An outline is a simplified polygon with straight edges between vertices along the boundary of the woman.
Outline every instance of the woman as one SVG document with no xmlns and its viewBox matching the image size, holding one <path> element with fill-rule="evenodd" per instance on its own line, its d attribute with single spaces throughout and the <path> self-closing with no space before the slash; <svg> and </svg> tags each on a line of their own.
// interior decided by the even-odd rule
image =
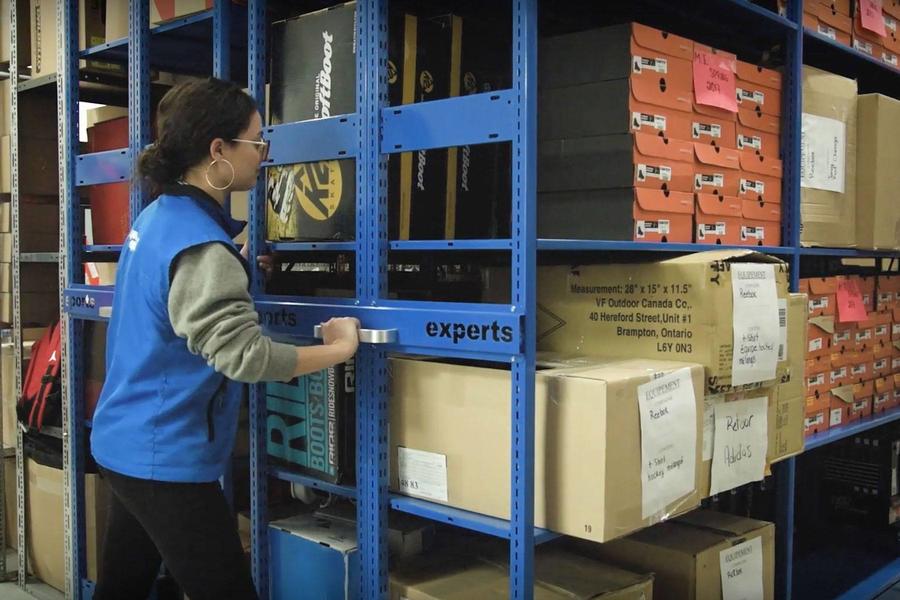
<svg viewBox="0 0 900 600">
<path fill-rule="evenodd" d="M 147 598 L 162 561 L 191 600 L 257 597 L 230 510 L 217 480 L 224 473 L 234 445 L 242 383 L 284 381 L 346 361 L 356 352 L 358 321 L 346 317 L 324 323 L 322 346 L 297 347 L 272 341 L 262 333 L 248 288 L 249 265 L 233 244 L 231 222 L 224 208 L 230 193 L 254 187 L 268 147 L 261 137 L 262 123 L 254 101 L 237 86 L 214 78 L 177 85 L 162 98 L 157 115 L 158 141 L 139 156 L 138 173 L 158 197 L 140 214 L 127 238 L 119 262 L 115 300 L 108 333 L 106 379 L 93 420 L 91 451 L 113 493 L 95 600 Z M 260 256 L 259 266 L 270 271 L 272 262 Z"/>
</svg>

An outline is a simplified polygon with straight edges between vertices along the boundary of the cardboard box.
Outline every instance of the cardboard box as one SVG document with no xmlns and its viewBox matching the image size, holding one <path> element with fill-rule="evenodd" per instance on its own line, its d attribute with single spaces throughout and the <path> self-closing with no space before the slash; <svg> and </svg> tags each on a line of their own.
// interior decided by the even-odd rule
<svg viewBox="0 0 900 600">
<path fill-rule="evenodd" d="M 800 291 L 808 294 L 809 310 L 809 317 L 828 316 L 834 316 L 836 313 L 836 302 L 837 278 L 824 277 L 822 278 L 808 278 L 800 280 Z"/>
<path fill-rule="evenodd" d="M 28 564 L 37 578 L 59 590 L 65 590 L 64 528 L 63 519 L 63 495 L 64 475 L 62 470 L 42 465 L 31 459 L 26 460 L 26 538 L 29 542 Z M 109 488 L 97 475 L 87 474 L 84 483 L 85 503 L 84 516 L 85 520 L 87 576 L 92 582 L 97 580 L 106 524 L 106 516 L 111 500 Z"/>
<path fill-rule="evenodd" d="M 390 574 L 390 600 L 453 600 L 465 597 L 489 600 L 499 600 L 509 597 L 508 559 L 498 552 L 485 557 L 472 555 L 471 551 L 455 548 L 450 551 L 443 549 L 421 558 L 398 565 Z M 555 545 L 542 545 L 535 549 L 534 598 L 540 600 L 571 598 L 600 598 L 612 600 L 638 600 L 651 598 L 653 593 L 653 576 L 649 574 L 636 574 L 572 552 Z"/>
<path fill-rule="evenodd" d="M 780 75 L 774 71 L 758 69 L 739 61 L 736 82 L 737 101 L 740 108 L 753 110 L 759 113 L 775 116 L 781 116 L 781 98 Z"/>
<path fill-rule="evenodd" d="M 849 422 L 849 408 L 850 404 L 839 397 L 832 392 L 829 392 L 828 396 L 830 403 L 828 413 L 828 429 L 838 427 Z M 849 388 L 852 386 L 843 386 Z"/>
<path fill-rule="evenodd" d="M 636 133 L 561 140 L 545 140 L 539 143 L 538 174 L 538 192 L 547 192 L 635 187 L 682 192 L 694 192 L 693 144 L 687 141 L 671 140 L 643 133 Z"/>
<path fill-rule="evenodd" d="M 808 246 L 853 247 L 856 243 L 856 162 L 857 86 L 856 81 L 804 66 L 803 71 L 803 111 L 801 173 L 802 196 L 801 203 L 801 243 Z M 822 149 L 833 149 L 822 156 Z"/>
<path fill-rule="evenodd" d="M 781 205 L 776 203 L 761 203 L 755 200 L 745 199 L 742 203 L 742 211 L 743 217 L 739 241 L 740 245 L 757 246 L 779 246 L 781 242 Z"/>
<path fill-rule="evenodd" d="M 894 408 L 894 404 L 893 393 L 895 388 L 894 384 L 894 380 L 892 376 L 887 376 L 874 381 L 875 389 L 875 395 L 873 399 L 873 413 L 878 414 Z"/>
<path fill-rule="evenodd" d="M 818 398 L 831 389 L 832 385 L 830 376 L 832 369 L 830 357 L 820 357 L 805 360 L 805 368 L 804 372 L 806 380 L 806 396 L 811 397 Z"/>
<path fill-rule="evenodd" d="M 856 338 L 857 328 L 855 323 L 839 323 L 835 321 L 834 326 L 834 332 L 831 339 L 831 352 L 836 353 L 842 353 L 856 350 Z"/>
<path fill-rule="evenodd" d="M 663 514 L 642 519 L 641 427 L 636 388 L 649 381 L 651 375 L 690 367 L 696 404 L 697 437 L 694 455 L 696 482 L 700 472 L 703 402 L 703 369 L 698 365 L 647 360 L 585 360 L 557 363 L 582 366 L 544 370 L 537 372 L 535 400 L 535 525 L 579 538 L 602 542 L 652 524 L 664 517 L 690 510 L 700 502 L 697 489 L 668 505 Z M 413 456 L 420 452 L 446 466 L 428 500 L 500 518 L 509 518 L 510 374 L 507 370 L 403 359 L 391 359 L 391 490 L 410 494 L 409 485 L 402 487 L 398 455 Z M 403 481 L 412 478 L 404 472 Z"/>
<path fill-rule="evenodd" d="M 882 47 L 879 52 L 878 56 L 882 62 L 896 68 L 900 67 L 900 58 L 895 50 Z"/>
<path fill-rule="evenodd" d="M 886 292 L 879 289 L 876 293 L 876 312 L 892 312 L 894 308 L 894 296 L 893 292 Z"/>
<path fill-rule="evenodd" d="M 538 193 L 538 229 L 540 238 L 569 239 L 629 240 L 652 242 L 692 242 L 692 217 L 694 210 L 694 200 L 691 194 L 683 192 L 669 192 L 646 188 L 621 188 L 617 189 L 582 190 Z"/>
<path fill-rule="evenodd" d="M 604 559 L 628 569 L 655 573 L 655 589 L 665 591 L 662 597 L 673 600 L 692 600 L 696 598 L 707 600 L 719 600 L 723 598 L 723 589 L 729 589 L 729 584 L 721 578 L 738 576 L 731 564 L 748 571 L 742 574 L 751 589 L 762 591 L 762 597 L 748 591 L 748 597 L 774 599 L 774 524 L 705 510 L 698 510 L 673 521 L 665 523 L 611 543 L 595 546 L 592 553 Z"/>
<path fill-rule="evenodd" d="M 807 314 L 807 295 L 800 293 L 792 293 L 788 296 L 786 317 L 787 335 L 786 339 L 787 367 L 787 374 L 780 382 L 778 386 L 780 401 L 795 398 L 805 399 L 806 395 L 805 377 L 806 355 L 808 345 L 807 338 L 807 329 L 809 322 Z"/>
<path fill-rule="evenodd" d="M 755 110 L 741 107 L 738 111 L 737 118 L 737 148 L 743 152 L 750 152 L 772 158 L 779 158 L 781 154 L 781 121 L 779 117 L 757 112 Z"/>
<path fill-rule="evenodd" d="M 736 150 L 715 147 L 699 143 L 694 143 L 694 192 L 737 197 L 740 183 L 740 153 Z"/>
<path fill-rule="evenodd" d="M 805 413 L 807 416 L 814 415 L 822 411 L 829 411 L 831 406 L 832 395 L 830 391 L 828 391 L 819 396 L 808 396 L 805 400 Z"/>
<path fill-rule="evenodd" d="M 266 383 L 267 427 L 267 443 L 268 455 L 272 461 L 332 483 L 344 483 L 355 478 L 355 361 L 351 361 L 295 379 L 288 383 L 272 382 Z"/>
<path fill-rule="evenodd" d="M 740 240 L 742 221 L 742 204 L 738 198 L 708 194 L 695 194 L 696 204 L 695 208 L 696 242 L 700 243 L 737 245 Z"/>
<path fill-rule="evenodd" d="M 851 45 L 853 26 L 853 20 L 850 16 L 849 10 L 845 12 L 840 8 L 825 3 L 812 1 L 813 2 L 805 2 L 804 11 L 809 7 L 813 11 L 817 20 L 817 26 L 813 28 L 818 33 L 847 46 Z"/>
<path fill-rule="evenodd" d="M 900 163 L 900 140 L 890 132 L 900 131 L 900 101 L 880 94 L 859 95 L 858 104 L 857 188 L 856 223 L 857 243 L 859 247 L 878 249 L 900 249 L 900 206 L 896 201 L 896 190 L 900 188 L 900 170 L 894 167 Z"/>
<path fill-rule="evenodd" d="M 538 302 L 540 307 L 538 321 L 538 348 L 548 351 L 605 355 L 613 351 L 620 357 L 651 357 L 698 362 L 706 367 L 707 384 L 710 389 L 725 392 L 731 389 L 734 333 L 732 268 L 735 264 L 772 274 L 778 299 L 787 300 L 787 265 L 775 258 L 746 250 L 703 252 L 657 262 L 582 266 L 552 266 L 539 269 Z M 779 362 L 774 377 L 750 385 L 769 386 L 784 375 L 787 364 Z M 777 345 L 765 356 L 766 360 L 776 358 Z M 777 307 L 773 307 L 772 322 L 777 327 Z"/>
<path fill-rule="evenodd" d="M 269 523 L 269 561 L 271 594 L 273 598 L 289 598 L 299 590 L 313 597 L 350 600 L 359 597 L 360 567 L 360 553 L 358 548 L 356 526 L 342 522 L 318 518 L 307 513 Z"/>
<path fill-rule="evenodd" d="M 750 200 L 758 202 L 780 204 L 782 195 L 782 182 L 781 161 L 774 159 L 768 159 L 764 156 L 746 152 L 741 152 L 741 177 L 739 185 L 738 197 L 743 200 Z"/>
<path fill-rule="evenodd" d="M 833 317 L 814 317 L 809 319 L 807 339 L 806 357 L 811 358 L 825 357 L 830 355 L 834 351 L 839 351 L 832 349 L 835 334 Z"/>
<path fill-rule="evenodd" d="M 725 118 L 694 112 L 691 121 L 690 139 L 696 142 L 703 143 L 717 147 L 736 149 L 738 141 L 736 120 L 732 118 Z"/>
<path fill-rule="evenodd" d="M 879 44 L 858 36 L 857 34 L 854 34 L 852 41 L 852 47 L 856 50 L 868 56 L 877 60 L 881 60 L 881 54 L 885 48 Z"/>
<path fill-rule="evenodd" d="M 812 435 L 826 431 L 829 429 L 829 411 L 819 411 L 814 413 L 808 413 L 804 420 L 804 434 L 807 438 Z"/>
</svg>

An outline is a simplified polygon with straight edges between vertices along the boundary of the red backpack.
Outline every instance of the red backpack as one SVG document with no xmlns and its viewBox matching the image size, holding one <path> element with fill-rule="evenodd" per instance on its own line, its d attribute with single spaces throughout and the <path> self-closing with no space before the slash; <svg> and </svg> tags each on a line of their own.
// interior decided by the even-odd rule
<svg viewBox="0 0 900 600">
<path fill-rule="evenodd" d="M 60 364 L 61 347 L 60 332 L 60 323 L 58 322 L 48 328 L 42 337 L 33 345 L 29 364 L 24 380 L 22 393 L 17 404 L 18 420 L 29 429 L 40 430 L 43 425 L 61 423 Z"/>
</svg>

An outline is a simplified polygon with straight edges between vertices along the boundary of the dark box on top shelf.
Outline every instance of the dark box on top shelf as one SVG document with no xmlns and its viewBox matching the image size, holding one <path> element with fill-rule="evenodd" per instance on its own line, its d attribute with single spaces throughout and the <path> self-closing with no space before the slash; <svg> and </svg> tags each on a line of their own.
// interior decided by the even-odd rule
<svg viewBox="0 0 900 600">
<path fill-rule="evenodd" d="M 274 462 L 322 480 L 337 483 L 352 481 L 355 477 L 355 361 L 351 361 L 295 379 L 288 383 L 268 383 L 266 387 L 267 421 L 267 453 Z"/>
<path fill-rule="evenodd" d="M 355 3 L 351 2 L 277 23 L 274 27 L 271 97 L 271 123 L 278 124 L 347 114 L 356 112 L 356 52 Z M 356 235 L 356 166 L 354 160 L 344 159 L 269 168 L 267 179 L 268 215 L 267 238 L 277 240 L 353 240 Z M 388 92 L 390 105 L 408 104 L 447 97 L 451 92 L 451 58 L 452 28 L 451 17 L 423 19 L 395 11 L 390 16 L 388 54 Z M 445 149 L 391 155 L 388 162 L 389 228 L 391 238 L 443 238 L 448 182 L 448 153 Z"/>
<path fill-rule="evenodd" d="M 637 23 L 631 23 L 548 38 L 540 42 L 539 63 L 540 108 L 539 137 L 546 139 L 613 134 L 640 131 L 681 139 L 692 139 L 692 74 L 693 42 Z"/>
</svg>

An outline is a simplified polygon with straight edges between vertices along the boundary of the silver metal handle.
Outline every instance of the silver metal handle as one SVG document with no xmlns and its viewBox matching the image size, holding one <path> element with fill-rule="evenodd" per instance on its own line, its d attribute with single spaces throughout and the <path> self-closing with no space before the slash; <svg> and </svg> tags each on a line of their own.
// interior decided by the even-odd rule
<svg viewBox="0 0 900 600">
<path fill-rule="evenodd" d="M 388 344 L 396 342 L 398 333 L 397 329 L 376 330 L 376 329 L 362 329 L 358 329 L 359 339 L 360 343 L 377 344 Z M 322 339 L 322 326 L 317 324 L 314 328 L 314 337 L 318 339 Z"/>
</svg>

